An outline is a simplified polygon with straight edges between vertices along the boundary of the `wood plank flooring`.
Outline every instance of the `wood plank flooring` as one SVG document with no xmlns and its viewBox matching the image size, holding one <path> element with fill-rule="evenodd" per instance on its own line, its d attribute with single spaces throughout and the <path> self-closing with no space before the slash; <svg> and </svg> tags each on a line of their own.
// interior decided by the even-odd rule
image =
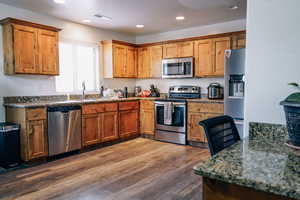
<svg viewBox="0 0 300 200">
<path fill-rule="evenodd" d="M 99 200 L 194 200 L 201 200 L 202 186 L 202 181 L 201 177 L 194 174 L 192 168 L 196 164 L 209 158 L 209 154 L 208 150 L 188 146 L 184 146 L 160 142 L 142 138 L 138 138 L 133 140 L 85 153 L 80 154 L 54 161 L 34 167 L 16 171 L 0 175 L 0 199 L 7 199 L 42 200 L 46 199 Z"/>
</svg>

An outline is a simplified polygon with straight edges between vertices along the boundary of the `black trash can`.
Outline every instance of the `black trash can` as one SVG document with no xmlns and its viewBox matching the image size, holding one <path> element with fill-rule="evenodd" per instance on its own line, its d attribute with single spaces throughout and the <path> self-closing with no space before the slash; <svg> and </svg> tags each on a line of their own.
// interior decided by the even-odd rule
<svg viewBox="0 0 300 200">
<path fill-rule="evenodd" d="M 13 123 L 6 122 L 4 123 L 0 123 L 0 166 L 4 167 L 5 168 L 10 168 L 18 166 L 21 162 L 20 153 L 20 125 Z"/>
</svg>

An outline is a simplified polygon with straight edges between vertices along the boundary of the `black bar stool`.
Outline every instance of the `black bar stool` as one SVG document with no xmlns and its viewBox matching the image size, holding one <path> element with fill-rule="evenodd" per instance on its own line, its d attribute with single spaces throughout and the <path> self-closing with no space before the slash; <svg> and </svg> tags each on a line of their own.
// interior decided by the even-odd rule
<svg viewBox="0 0 300 200">
<path fill-rule="evenodd" d="M 213 118 L 212 118 L 202 121 L 199 122 L 199 125 L 203 126 L 205 131 L 206 136 L 208 141 L 210 152 L 212 156 L 224 149 L 230 146 L 240 140 L 240 137 L 237 129 L 233 119 L 229 116 L 221 116 Z"/>
</svg>

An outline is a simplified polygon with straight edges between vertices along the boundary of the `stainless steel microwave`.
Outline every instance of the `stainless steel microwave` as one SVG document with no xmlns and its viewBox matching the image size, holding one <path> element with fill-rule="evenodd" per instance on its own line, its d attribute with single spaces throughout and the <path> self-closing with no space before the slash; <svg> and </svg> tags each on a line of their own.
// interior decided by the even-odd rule
<svg viewBox="0 0 300 200">
<path fill-rule="evenodd" d="M 191 78 L 193 77 L 194 59 L 193 57 L 189 57 L 187 58 L 166 59 L 163 59 L 162 64 L 162 78 Z"/>
</svg>

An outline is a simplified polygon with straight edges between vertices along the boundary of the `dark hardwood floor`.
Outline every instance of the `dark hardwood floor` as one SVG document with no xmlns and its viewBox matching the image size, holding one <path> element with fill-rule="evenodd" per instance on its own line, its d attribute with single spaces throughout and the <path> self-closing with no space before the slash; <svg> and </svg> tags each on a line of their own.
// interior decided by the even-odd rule
<svg viewBox="0 0 300 200">
<path fill-rule="evenodd" d="M 34 167 L 11 172 L 0 175 L 0 199 L 11 199 L 38 200 L 51 199 L 94 200 L 92 199 L 103 200 L 170 200 L 201 200 L 202 186 L 202 181 L 201 177 L 194 174 L 192 168 L 196 164 L 209 158 L 209 154 L 208 150 L 188 146 L 184 146 L 160 142 L 141 138 L 133 140 L 85 153 L 80 154 L 54 161 Z"/>
</svg>

